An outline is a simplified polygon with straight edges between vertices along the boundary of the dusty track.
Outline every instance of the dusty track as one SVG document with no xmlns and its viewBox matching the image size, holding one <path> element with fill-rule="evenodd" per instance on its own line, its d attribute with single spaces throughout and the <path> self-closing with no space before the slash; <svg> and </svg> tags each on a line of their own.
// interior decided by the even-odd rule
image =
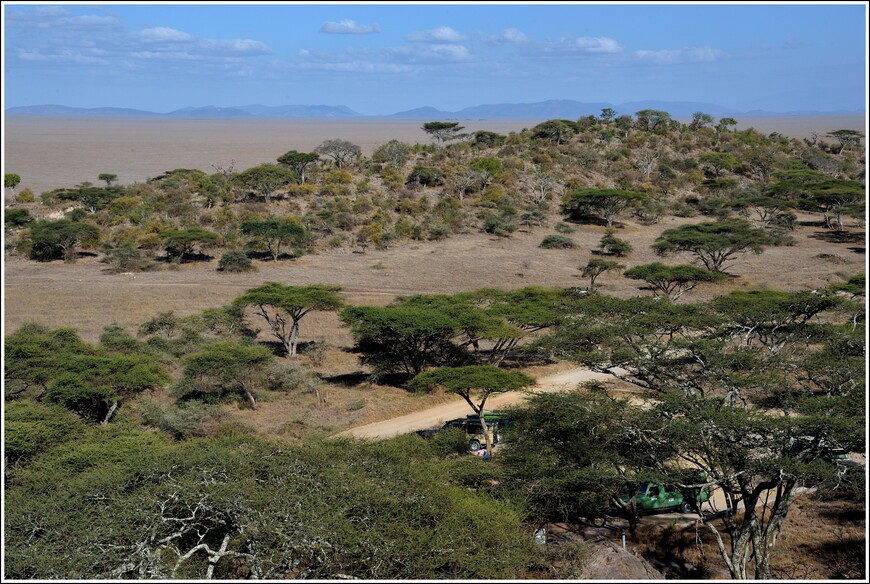
<svg viewBox="0 0 870 584">
<path fill-rule="evenodd" d="M 467 403 L 460 398 L 452 402 L 384 421 L 369 424 L 349 429 L 339 433 L 335 436 L 351 436 L 360 438 L 379 439 L 390 438 L 399 435 L 437 426 L 448 420 L 470 414 L 472 411 Z M 584 368 L 579 368 L 543 378 L 533 387 L 526 391 L 509 392 L 492 396 L 486 403 L 486 410 L 493 410 L 514 405 L 522 401 L 530 393 L 541 393 L 563 391 L 575 387 L 581 383 L 592 380 L 612 379 L 610 375 L 597 373 Z"/>
</svg>

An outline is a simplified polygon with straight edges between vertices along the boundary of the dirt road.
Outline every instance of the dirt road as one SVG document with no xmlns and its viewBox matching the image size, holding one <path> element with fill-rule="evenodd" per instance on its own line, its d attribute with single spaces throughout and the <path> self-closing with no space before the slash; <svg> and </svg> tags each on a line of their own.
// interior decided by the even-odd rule
<svg viewBox="0 0 870 584">
<path fill-rule="evenodd" d="M 438 427 L 446 421 L 473 413 L 469 405 L 461 398 L 452 402 L 384 421 L 348 429 L 336 435 L 375 439 L 383 439 L 424 429 Z M 509 392 L 492 396 L 486 403 L 486 410 L 495 410 L 520 403 L 529 393 L 538 393 L 562 391 L 573 388 L 586 381 L 612 379 L 610 375 L 597 373 L 584 368 L 579 368 L 539 379 L 535 386 L 524 392 Z"/>
</svg>

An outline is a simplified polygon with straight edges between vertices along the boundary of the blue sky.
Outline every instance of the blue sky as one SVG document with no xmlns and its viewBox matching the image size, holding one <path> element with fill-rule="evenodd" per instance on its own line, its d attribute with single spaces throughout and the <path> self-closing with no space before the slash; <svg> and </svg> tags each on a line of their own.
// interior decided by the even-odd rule
<svg viewBox="0 0 870 584">
<path fill-rule="evenodd" d="M 865 110 L 867 9 L 864 2 L 751 4 L 563 3 L 262 3 L 258 4 L 58 3 L 3 2 L 4 107 L 51 104 L 81 107 L 124 107 L 166 112 L 187 106 L 276 105 L 344 105 L 364 115 L 388 114 L 424 106 L 453 111 L 480 104 L 537 102 L 552 99 L 618 103 L 645 99 L 708 102 L 740 110 Z"/>
</svg>

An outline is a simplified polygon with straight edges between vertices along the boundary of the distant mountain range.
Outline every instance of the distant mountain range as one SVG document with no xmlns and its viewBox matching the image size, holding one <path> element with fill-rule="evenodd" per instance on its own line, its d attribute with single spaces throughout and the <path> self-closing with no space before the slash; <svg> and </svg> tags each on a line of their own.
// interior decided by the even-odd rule
<svg viewBox="0 0 870 584">
<path fill-rule="evenodd" d="M 582 102 L 571 100 L 550 100 L 534 103 L 510 103 L 479 105 L 454 112 L 444 111 L 431 107 L 424 107 L 382 116 L 363 115 L 345 106 L 303 105 L 267 106 L 263 105 L 187 107 L 166 113 L 124 108 L 103 107 L 99 108 L 81 108 L 56 105 L 45 105 L 14 107 L 5 110 L 5 116 L 108 117 L 148 117 L 194 119 L 234 119 L 238 118 L 293 119 L 378 118 L 412 120 L 529 120 L 572 119 L 590 115 L 599 116 L 603 108 L 612 108 L 619 115 L 632 114 L 645 109 L 664 110 L 674 117 L 688 118 L 698 111 L 714 116 L 743 116 L 754 117 L 777 116 L 850 115 L 864 115 L 864 111 L 803 111 L 771 112 L 762 110 L 738 111 L 712 103 L 650 100 L 614 104 L 603 102 Z"/>
</svg>

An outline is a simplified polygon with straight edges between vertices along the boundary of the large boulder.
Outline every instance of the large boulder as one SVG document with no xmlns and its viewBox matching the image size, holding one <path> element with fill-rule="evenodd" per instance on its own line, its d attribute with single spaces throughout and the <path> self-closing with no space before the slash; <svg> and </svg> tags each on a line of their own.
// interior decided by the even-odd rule
<svg viewBox="0 0 870 584">
<path fill-rule="evenodd" d="M 587 542 L 588 550 L 581 572 L 577 578 L 581 580 L 606 580 L 625 581 L 655 579 L 664 579 L 663 575 L 658 571 L 646 560 L 633 554 L 610 541 L 602 540 L 595 542 Z"/>
</svg>

